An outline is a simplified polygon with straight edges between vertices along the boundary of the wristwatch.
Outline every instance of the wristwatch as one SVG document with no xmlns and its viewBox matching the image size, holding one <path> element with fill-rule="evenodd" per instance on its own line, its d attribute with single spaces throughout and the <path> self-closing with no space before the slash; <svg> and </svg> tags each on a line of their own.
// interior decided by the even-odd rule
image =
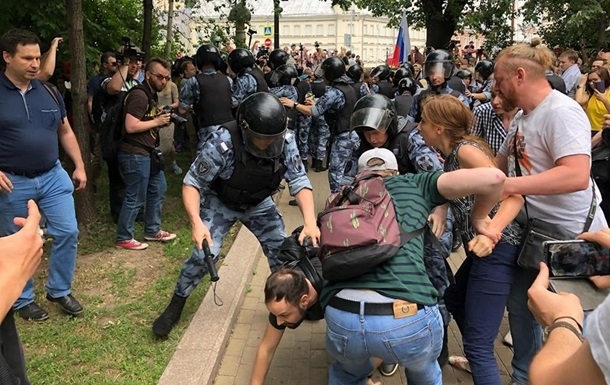
<svg viewBox="0 0 610 385">
<path fill-rule="evenodd" d="M 293 109 L 296 109 L 299 104 L 300 103 L 296 102 L 293 104 Z"/>
</svg>

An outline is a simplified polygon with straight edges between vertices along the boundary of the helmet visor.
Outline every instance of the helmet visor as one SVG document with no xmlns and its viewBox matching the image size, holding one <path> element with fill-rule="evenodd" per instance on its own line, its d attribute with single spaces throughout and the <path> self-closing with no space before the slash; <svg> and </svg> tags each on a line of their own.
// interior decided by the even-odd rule
<svg viewBox="0 0 610 385">
<path fill-rule="evenodd" d="M 245 149 L 251 154 L 260 158 L 278 158 L 283 152 L 286 129 L 278 134 L 268 135 L 259 134 L 249 129 L 245 122 L 242 126 L 242 133 L 244 140 Z"/>
<path fill-rule="evenodd" d="M 281 74 L 276 70 L 271 74 L 270 80 L 271 84 L 275 86 L 279 86 L 280 85 L 279 82 Z"/>
<path fill-rule="evenodd" d="M 442 76 L 446 79 L 450 78 L 452 74 L 453 64 L 449 61 L 445 61 L 441 62 L 430 62 L 424 64 L 424 77 L 429 78 L 433 76 Z"/>
<path fill-rule="evenodd" d="M 351 116 L 351 128 L 360 132 L 370 130 L 376 130 L 380 132 L 386 132 L 390 125 L 394 117 L 394 115 L 391 110 L 372 107 L 366 107 L 353 112 Z"/>
<path fill-rule="evenodd" d="M 316 69 L 314 73 L 314 75 L 320 78 L 323 78 L 325 71 L 322 67 L 324 67 L 320 64 Z"/>
</svg>

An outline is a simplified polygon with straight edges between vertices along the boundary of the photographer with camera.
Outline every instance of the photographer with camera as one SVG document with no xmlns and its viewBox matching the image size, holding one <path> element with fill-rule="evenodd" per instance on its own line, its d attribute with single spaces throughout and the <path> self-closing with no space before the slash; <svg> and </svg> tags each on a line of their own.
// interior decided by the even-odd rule
<svg viewBox="0 0 610 385">
<path fill-rule="evenodd" d="M 159 58 L 152 58 L 145 66 L 145 81 L 126 96 L 124 102 L 124 125 L 125 135 L 119 146 L 118 160 L 125 184 L 125 196 L 118 220 L 116 243 L 116 247 L 132 250 L 143 250 L 149 246 L 134 239 L 134 224 L 139 211 L 146 203 L 144 223 L 144 239 L 151 241 L 170 241 L 177 235 L 161 230 L 161 211 L 166 189 L 166 182 L 163 170 L 163 163 L 155 149 L 158 141 L 159 131 L 167 128 L 172 118 L 172 114 L 165 111 L 159 111 L 157 93 L 163 90 L 170 79 L 169 63 Z"/>
</svg>

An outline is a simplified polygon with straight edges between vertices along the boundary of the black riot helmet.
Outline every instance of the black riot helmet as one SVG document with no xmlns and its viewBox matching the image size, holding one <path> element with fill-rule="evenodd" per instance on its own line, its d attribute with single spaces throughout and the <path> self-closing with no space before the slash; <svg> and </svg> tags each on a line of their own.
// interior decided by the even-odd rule
<svg viewBox="0 0 610 385">
<path fill-rule="evenodd" d="M 438 74 L 442 73 L 447 81 L 452 75 L 454 64 L 452 57 L 446 50 L 437 49 L 428 54 L 425 60 L 423 71 L 423 76 L 428 79 L 434 74 Z"/>
<path fill-rule="evenodd" d="M 271 76 L 270 81 L 274 86 L 289 85 L 293 85 L 295 81 L 298 77 L 298 73 L 295 67 L 291 65 L 284 64 L 280 66 L 275 69 Z"/>
<path fill-rule="evenodd" d="M 372 70 L 370 74 L 371 77 L 376 77 L 380 80 L 387 80 L 390 76 L 391 72 L 389 67 L 386 65 L 379 65 Z"/>
<path fill-rule="evenodd" d="M 341 59 L 335 56 L 333 56 L 324 60 L 318 67 L 315 72 L 316 76 L 323 78 L 329 82 L 332 82 L 344 75 L 346 72 L 345 65 Z"/>
<path fill-rule="evenodd" d="M 463 80 L 463 79 L 470 78 L 471 81 L 472 79 L 472 73 L 468 70 L 463 69 L 458 71 L 457 70 L 456 75 L 457 77 Z"/>
<path fill-rule="evenodd" d="M 289 54 L 283 50 L 281 49 L 274 49 L 269 55 L 269 60 L 268 58 L 269 65 L 272 70 L 276 69 L 282 65 L 286 64 L 289 58 Z"/>
<path fill-rule="evenodd" d="M 221 60 L 219 51 L 214 45 L 210 44 L 204 44 L 198 48 L 195 56 L 196 68 L 201 69 L 203 65 L 211 65 L 217 70 L 219 69 Z"/>
<path fill-rule="evenodd" d="M 384 95 L 380 94 L 370 94 L 359 99 L 354 106 L 350 121 L 350 125 L 351 129 L 361 132 L 365 131 L 374 130 L 381 132 L 385 132 L 392 127 L 396 125 L 396 111 L 394 105 L 390 99 Z"/>
<path fill-rule="evenodd" d="M 236 115 L 236 120 L 241 130 L 245 148 L 250 154 L 260 158 L 277 158 L 282 154 L 284 145 L 284 139 L 287 123 L 287 115 L 284 107 L 278 98 L 267 92 L 259 92 L 251 95 L 244 99 L 239 105 Z"/>
<path fill-rule="evenodd" d="M 356 64 L 350 66 L 347 71 L 347 76 L 355 82 L 357 83 L 361 81 L 361 78 L 363 73 L 363 69 L 360 65 Z"/>
<path fill-rule="evenodd" d="M 483 80 L 486 80 L 493 74 L 494 70 L 494 64 L 492 61 L 488 60 L 481 60 L 476 64 L 475 69 L 475 73 L 478 72 L 481 76 Z"/>
<path fill-rule="evenodd" d="M 228 53 L 224 51 L 220 51 L 220 62 L 218 70 L 219 71 L 223 74 L 227 74 L 228 64 Z"/>
<path fill-rule="evenodd" d="M 256 61 L 254 57 L 250 51 L 242 48 L 239 48 L 232 50 L 228 57 L 228 64 L 231 69 L 234 73 L 238 75 L 247 68 L 251 68 L 255 65 Z"/>
<path fill-rule="evenodd" d="M 394 75 L 393 82 L 394 86 L 397 86 L 401 79 L 406 78 L 412 78 L 413 76 L 413 71 L 412 71 L 406 67 L 401 67 L 396 70 L 396 71 Z"/>
<path fill-rule="evenodd" d="M 407 77 L 401 79 L 398 83 L 398 91 L 401 96 L 405 91 L 409 91 L 411 95 L 415 95 L 415 94 L 417 90 L 417 85 L 415 81 L 411 78 Z"/>
<path fill-rule="evenodd" d="M 401 64 L 400 64 L 399 68 L 405 68 L 411 72 L 411 74 L 414 74 L 415 73 L 415 69 L 413 65 L 409 62 L 405 62 Z M 413 75 L 409 76 L 409 77 L 413 77 L 411 76 Z"/>
</svg>

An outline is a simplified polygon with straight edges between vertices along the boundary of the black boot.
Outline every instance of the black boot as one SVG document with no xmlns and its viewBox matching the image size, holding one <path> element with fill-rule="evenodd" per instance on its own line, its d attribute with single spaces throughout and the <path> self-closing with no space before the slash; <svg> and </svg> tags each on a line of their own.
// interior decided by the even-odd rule
<svg viewBox="0 0 610 385">
<path fill-rule="evenodd" d="M 317 172 L 322 172 L 326 170 L 323 166 L 323 161 L 319 159 L 314 159 L 312 162 L 312 168 L 314 168 L 314 171 Z"/>
<path fill-rule="evenodd" d="M 162 314 L 154 321 L 152 329 L 154 334 L 158 337 L 165 338 L 171 331 L 173 327 L 179 320 L 187 298 L 178 296 L 174 294 L 169 304 Z"/>
</svg>

